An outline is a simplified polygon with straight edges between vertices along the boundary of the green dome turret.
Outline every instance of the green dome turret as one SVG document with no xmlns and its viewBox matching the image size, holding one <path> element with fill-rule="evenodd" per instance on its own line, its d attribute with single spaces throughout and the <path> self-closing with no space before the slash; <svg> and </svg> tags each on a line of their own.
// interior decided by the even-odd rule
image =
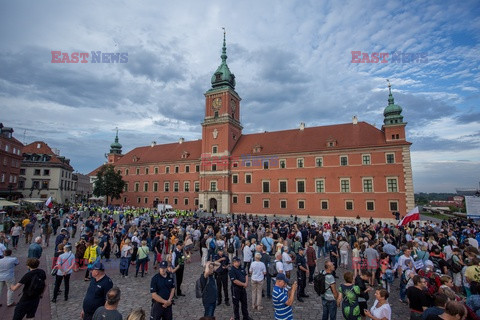
<svg viewBox="0 0 480 320">
<path fill-rule="evenodd" d="M 401 106 L 397 105 L 394 103 L 394 99 L 391 90 L 391 85 L 389 81 L 388 83 L 389 93 L 388 104 L 386 108 L 384 110 L 384 124 L 386 125 L 399 124 L 403 124 L 403 116 L 401 115 L 402 111 L 402 110 Z"/>
<path fill-rule="evenodd" d="M 118 135 L 118 128 L 116 131 L 116 135 L 114 143 L 113 143 L 109 146 L 112 148 L 110 149 L 110 153 L 117 154 L 121 154 L 122 152 L 122 146 L 119 142 Z"/>
<path fill-rule="evenodd" d="M 222 61 L 220 65 L 215 72 L 211 78 L 212 88 L 218 88 L 227 86 L 233 89 L 235 88 L 235 76 L 230 70 L 226 62 L 227 56 L 226 52 L 226 48 L 225 31 L 224 32 L 224 37 L 223 42 L 222 53 L 221 57 Z"/>
</svg>

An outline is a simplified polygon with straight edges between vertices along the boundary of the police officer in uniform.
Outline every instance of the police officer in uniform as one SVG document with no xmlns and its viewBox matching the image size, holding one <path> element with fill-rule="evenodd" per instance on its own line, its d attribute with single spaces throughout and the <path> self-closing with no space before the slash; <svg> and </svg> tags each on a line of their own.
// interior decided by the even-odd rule
<svg viewBox="0 0 480 320">
<path fill-rule="evenodd" d="M 242 313 L 244 320 L 251 320 L 248 314 L 247 295 L 246 289 L 248 285 L 248 277 L 245 271 L 241 267 L 241 260 L 237 257 L 233 257 L 233 265 L 229 272 L 229 276 L 232 283 L 232 297 L 234 312 L 234 320 L 240 320 L 239 303 L 241 303 Z"/>
<path fill-rule="evenodd" d="M 297 282 L 298 284 L 297 299 L 300 303 L 305 301 L 301 298 L 305 298 L 309 297 L 309 296 L 305 294 L 306 280 L 308 276 L 309 272 L 304 254 L 305 250 L 302 247 L 298 249 L 298 253 L 296 257 L 297 268 Z"/>
<path fill-rule="evenodd" d="M 217 287 L 218 289 L 217 294 L 218 298 L 217 301 L 217 305 L 220 305 L 222 301 L 222 286 L 224 291 L 225 299 L 225 305 L 230 306 L 229 302 L 228 291 L 228 269 L 230 262 L 228 257 L 224 253 L 224 249 L 220 247 L 216 255 L 214 256 L 213 261 L 221 265 L 215 270 Z"/>
<path fill-rule="evenodd" d="M 167 271 L 168 264 L 166 261 L 162 261 L 159 266 L 159 273 L 154 276 L 151 281 L 151 285 L 150 289 L 152 300 L 151 316 L 150 319 L 153 320 L 171 320 L 173 316 L 172 310 L 173 298 L 175 291 L 175 287 L 172 279 L 169 275 Z"/>
</svg>

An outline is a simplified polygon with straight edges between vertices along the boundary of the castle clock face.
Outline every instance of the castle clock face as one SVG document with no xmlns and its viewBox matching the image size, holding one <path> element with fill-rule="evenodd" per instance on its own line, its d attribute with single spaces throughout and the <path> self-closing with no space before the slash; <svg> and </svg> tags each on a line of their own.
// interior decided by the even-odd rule
<svg viewBox="0 0 480 320">
<path fill-rule="evenodd" d="M 215 110 L 219 110 L 222 104 L 222 100 L 219 96 L 219 98 L 215 98 L 212 103 L 212 108 Z"/>
</svg>

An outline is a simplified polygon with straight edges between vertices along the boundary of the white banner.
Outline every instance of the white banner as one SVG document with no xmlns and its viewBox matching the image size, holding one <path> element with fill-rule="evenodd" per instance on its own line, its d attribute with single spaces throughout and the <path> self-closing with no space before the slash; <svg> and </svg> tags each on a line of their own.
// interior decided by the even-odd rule
<svg viewBox="0 0 480 320">
<path fill-rule="evenodd" d="M 467 214 L 467 218 L 472 219 L 480 219 L 480 197 L 474 196 L 465 196 L 466 210 Z"/>
</svg>

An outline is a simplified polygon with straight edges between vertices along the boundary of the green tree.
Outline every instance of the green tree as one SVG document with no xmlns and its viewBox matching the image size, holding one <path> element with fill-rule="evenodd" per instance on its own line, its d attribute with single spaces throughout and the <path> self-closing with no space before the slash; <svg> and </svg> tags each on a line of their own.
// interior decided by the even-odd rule
<svg viewBox="0 0 480 320">
<path fill-rule="evenodd" d="M 120 171 L 115 171 L 114 165 L 104 165 L 97 174 L 97 179 L 94 184 L 93 194 L 98 197 L 101 196 L 106 196 L 106 204 L 108 206 L 109 200 L 116 199 L 120 199 L 120 196 L 124 189 L 125 185 L 125 181 L 123 181 Z"/>
</svg>

